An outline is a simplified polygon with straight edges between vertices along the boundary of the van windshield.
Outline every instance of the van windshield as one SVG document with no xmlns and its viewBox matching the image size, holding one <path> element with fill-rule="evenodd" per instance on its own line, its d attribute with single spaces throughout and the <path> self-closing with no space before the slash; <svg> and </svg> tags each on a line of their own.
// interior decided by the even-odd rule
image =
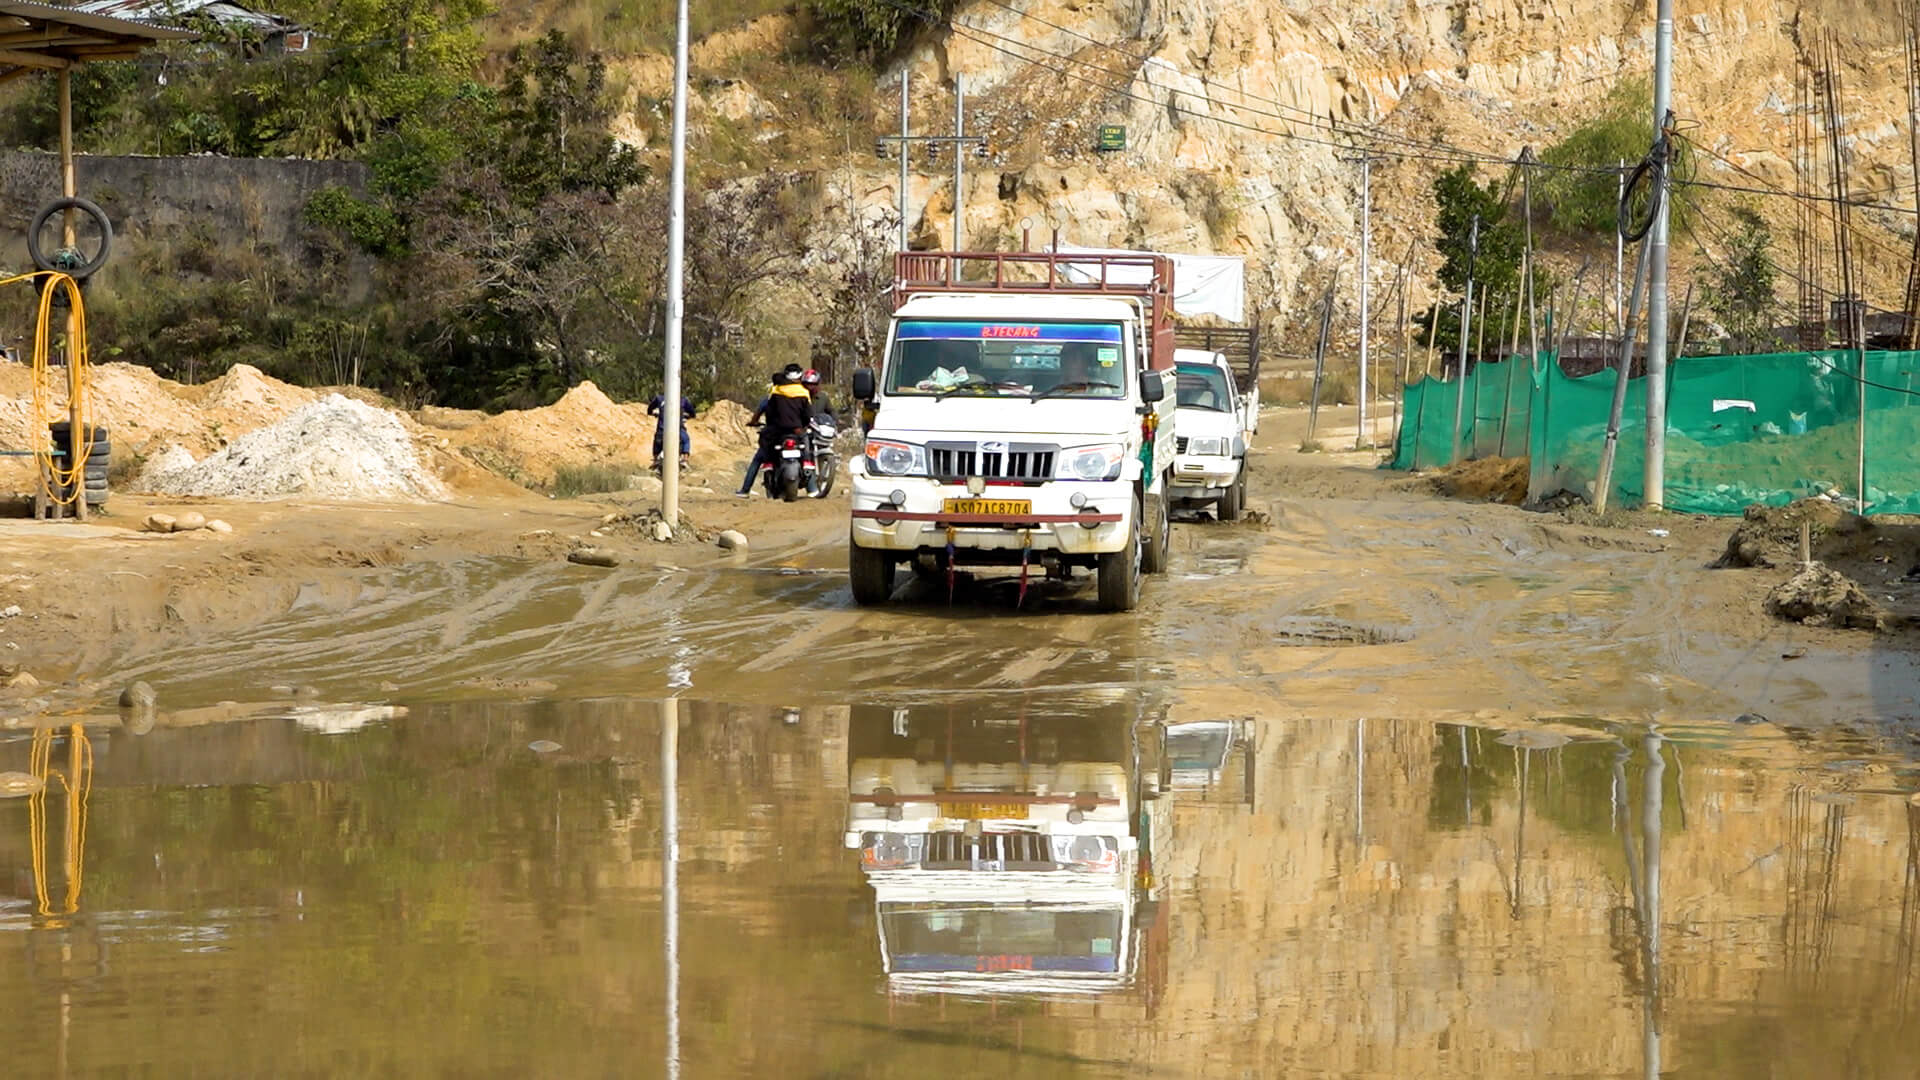
<svg viewBox="0 0 1920 1080">
<path fill-rule="evenodd" d="M 1004 970 L 1118 972 L 1124 932 L 1122 908 L 1072 905 L 995 905 L 977 902 L 882 903 L 878 909 L 895 971 L 999 971 Z"/>
<path fill-rule="evenodd" d="M 1176 371 L 1176 407 L 1230 412 L 1233 406 L 1233 392 L 1224 372 L 1211 365 L 1179 364 Z"/>
<path fill-rule="evenodd" d="M 1121 323 L 907 320 L 899 324 L 887 366 L 887 395 L 931 395 L 958 394 L 983 396 L 1119 398 L 1126 393 L 1125 332 Z"/>
</svg>

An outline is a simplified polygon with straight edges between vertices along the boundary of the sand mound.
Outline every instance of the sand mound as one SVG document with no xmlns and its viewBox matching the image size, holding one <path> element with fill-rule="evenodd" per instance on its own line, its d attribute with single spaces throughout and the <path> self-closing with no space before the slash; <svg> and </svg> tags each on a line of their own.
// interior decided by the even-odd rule
<svg viewBox="0 0 1920 1080">
<path fill-rule="evenodd" d="M 331 395 L 298 409 L 279 422 L 241 437 L 221 452 L 186 468 L 169 471 L 153 479 L 155 490 L 165 494 L 258 498 L 294 495 L 341 499 L 433 499 L 445 497 L 447 490 L 415 450 L 412 436 L 397 416 L 338 395 Z"/>
<path fill-rule="evenodd" d="M 1747 567 L 1787 568 L 1798 565 L 1801 524 L 1810 526 L 1812 555 L 1816 561 L 1832 561 L 1856 554 L 1865 545 L 1871 545 L 1876 527 L 1873 523 L 1825 499 L 1801 499 L 1783 506 L 1749 506 L 1740 525 L 1735 529 L 1722 556 L 1712 565 L 1716 568 Z"/>
<path fill-rule="evenodd" d="M 555 404 L 537 409 L 499 414 L 473 422 L 468 415 L 455 416 L 460 442 L 478 451 L 478 459 L 530 485 L 551 484 L 556 463 L 650 462 L 657 418 L 647 415 L 644 403 L 616 404 L 589 380 L 573 388 Z M 703 468 L 717 460 L 733 465 L 747 457 L 758 439 L 746 424 L 751 411 L 736 403 L 723 400 L 686 425 L 693 445 L 693 465 Z M 431 423 L 438 414 L 422 413 L 421 421 Z"/>
<path fill-rule="evenodd" d="M 1440 471 L 1430 478 L 1435 490 L 1449 497 L 1475 499 L 1519 505 L 1525 501 L 1528 486 L 1529 462 L 1528 458 L 1483 458 L 1460 463 Z"/>
</svg>

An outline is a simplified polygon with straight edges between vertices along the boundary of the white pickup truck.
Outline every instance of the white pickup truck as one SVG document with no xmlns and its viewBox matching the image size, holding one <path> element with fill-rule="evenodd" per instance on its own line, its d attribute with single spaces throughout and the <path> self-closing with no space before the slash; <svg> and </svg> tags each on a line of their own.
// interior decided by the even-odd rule
<svg viewBox="0 0 1920 1080">
<path fill-rule="evenodd" d="M 1061 579 L 1078 567 L 1095 571 L 1101 608 L 1125 612 L 1137 606 L 1141 574 L 1165 572 L 1169 555 L 1168 484 L 1174 458 L 1172 380 L 1172 260 L 1156 254 L 1073 255 L 1022 253 L 904 253 L 896 257 L 895 312 L 882 365 L 855 372 L 854 395 L 874 411 L 862 453 L 851 464 L 852 496 L 849 565 L 853 597 L 862 605 L 882 603 L 892 594 L 896 567 L 909 561 L 921 574 L 938 575 L 958 566 L 1037 569 Z"/>
<path fill-rule="evenodd" d="M 1246 496 L 1246 456 L 1256 402 L 1236 391 L 1233 370 L 1221 353 L 1182 348 L 1175 351 L 1175 417 L 1176 449 L 1171 496 L 1175 506 L 1212 506 L 1221 521 L 1238 521 L 1244 509 Z"/>
</svg>

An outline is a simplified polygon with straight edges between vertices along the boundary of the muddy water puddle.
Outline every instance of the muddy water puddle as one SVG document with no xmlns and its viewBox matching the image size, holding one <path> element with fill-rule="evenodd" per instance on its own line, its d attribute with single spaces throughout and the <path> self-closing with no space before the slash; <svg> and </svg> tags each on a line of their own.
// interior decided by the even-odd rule
<svg viewBox="0 0 1920 1080">
<path fill-rule="evenodd" d="M 955 1075 L 1802 1076 L 1911 1076 L 1919 910 L 1912 761 L 1896 730 L 1804 732 L 1702 721 L 1657 731 L 1565 716 L 1513 732 L 1409 720 L 1215 718 L 1165 695 L 1112 689 L 888 697 L 774 707 L 693 700 L 427 700 L 350 725 L 301 724 L 297 714 L 183 726 L 48 728 L 0 737 L 0 770 L 44 777 L 37 794 L 0 799 L 0 1025 L 13 1076 L 101 1071 L 217 1075 Z"/>
</svg>

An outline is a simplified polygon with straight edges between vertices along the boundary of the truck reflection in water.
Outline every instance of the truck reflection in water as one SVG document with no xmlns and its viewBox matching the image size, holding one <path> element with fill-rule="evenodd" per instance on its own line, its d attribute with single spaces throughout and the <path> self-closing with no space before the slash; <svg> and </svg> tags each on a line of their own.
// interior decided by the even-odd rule
<svg viewBox="0 0 1920 1080">
<path fill-rule="evenodd" d="M 858 851 L 875 900 L 881 960 L 891 991 L 973 994 L 1087 994 L 1132 986 L 1144 963 L 1151 982 L 1163 981 L 1165 933 L 1157 924 L 1159 892 L 1153 869 L 1154 849 L 1170 839 L 1173 784 L 1197 771 L 1215 777 L 1246 733 L 1239 727 L 1191 731 L 1178 763 L 1172 754 L 1180 729 L 1146 717 L 1137 696 L 1119 694 L 1105 700 L 983 706 L 855 707 L 850 718 L 848 848 Z"/>
</svg>

